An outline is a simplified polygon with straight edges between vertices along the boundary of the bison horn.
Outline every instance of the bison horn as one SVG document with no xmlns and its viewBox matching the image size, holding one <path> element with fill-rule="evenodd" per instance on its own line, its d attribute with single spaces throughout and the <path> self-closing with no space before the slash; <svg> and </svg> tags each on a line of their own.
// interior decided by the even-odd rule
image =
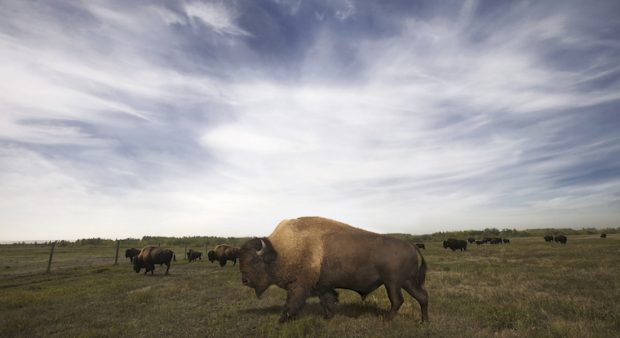
<svg viewBox="0 0 620 338">
<path fill-rule="evenodd" d="M 258 256 L 262 256 L 265 252 L 265 248 L 266 246 L 263 240 L 261 238 L 261 249 L 256 251 Z"/>
</svg>

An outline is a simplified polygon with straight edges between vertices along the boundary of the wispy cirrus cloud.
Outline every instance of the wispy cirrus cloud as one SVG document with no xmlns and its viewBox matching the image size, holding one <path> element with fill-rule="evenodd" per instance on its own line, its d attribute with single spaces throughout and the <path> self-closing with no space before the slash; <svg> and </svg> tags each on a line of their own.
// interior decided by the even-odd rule
<svg viewBox="0 0 620 338">
<path fill-rule="evenodd" d="M 506 4 L 472 1 L 456 4 L 395 1 L 382 3 L 277 1 L 261 3 L 248 2 L 190 1 L 164 5 L 132 3 L 42 4 L 8 1 L 0 5 L 5 20 L 0 24 L 0 75 L 7 80 L 0 84 L 0 201 L 4 223 L 20 227 L 1 227 L 3 239 L 26 239 L 33 232 L 42 238 L 117 237 L 150 234 L 191 235 L 264 235 L 281 219 L 306 215 L 324 215 L 380 232 L 426 232 L 477 227 L 596 226 L 615 225 L 620 194 L 618 130 L 619 75 L 616 3 L 609 1 L 586 7 L 579 3 L 552 4 L 524 3 Z"/>
</svg>

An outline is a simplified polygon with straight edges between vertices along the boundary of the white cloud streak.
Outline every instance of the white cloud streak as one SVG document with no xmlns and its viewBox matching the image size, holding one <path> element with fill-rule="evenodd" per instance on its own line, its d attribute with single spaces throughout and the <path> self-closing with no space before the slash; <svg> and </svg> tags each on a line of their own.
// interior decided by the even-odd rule
<svg viewBox="0 0 620 338">
<path fill-rule="evenodd" d="M 100 4 L 87 4 L 85 8 L 99 23 L 81 28 L 89 33 L 69 37 L 57 18 L 38 13 L 36 19 L 49 29 L 33 32 L 27 17 L 28 4 L 10 3 L 20 13 L 10 21 L 19 36 L 0 29 L 0 76 L 14 81 L 0 83 L 0 209 L 3 215 L 0 239 L 34 239 L 160 235 L 266 235 L 280 219 L 319 214 L 377 231 L 419 233 L 487 226 L 537 226 L 610 225 L 619 215 L 611 206 L 618 203 L 619 180 L 614 178 L 597 183 L 557 187 L 557 173 L 583 164 L 583 159 L 616 152 L 617 136 L 600 135 L 579 146 L 554 147 L 555 137 L 575 125 L 567 111 L 581 109 L 585 115 L 593 106 L 618 102 L 620 96 L 617 84 L 585 92 L 580 85 L 618 73 L 604 58 L 589 68 L 565 69 L 549 67 L 536 47 L 550 40 L 572 47 L 609 43 L 571 32 L 571 13 L 562 11 L 526 20 L 509 20 L 505 25 L 485 27 L 475 19 L 476 2 L 465 2 L 457 17 L 407 18 L 399 30 L 382 39 L 357 39 L 349 52 L 357 67 L 356 81 L 335 81 L 331 71 L 340 69 L 339 46 L 344 40 L 324 25 L 305 52 L 295 80 L 282 81 L 268 73 L 223 69 L 224 77 L 201 72 L 186 73 L 153 58 L 180 46 L 174 31 L 188 26 L 195 35 L 204 27 L 216 34 L 212 39 L 247 55 L 247 60 L 261 59 L 247 46 L 261 37 L 239 25 L 240 10 L 224 2 L 185 2 L 176 10 L 152 5 L 143 15 Z M 359 9 L 346 0 L 334 15 L 343 22 L 355 19 Z M 179 143 L 156 139 L 165 132 L 195 146 L 189 155 L 177 155 Z M 303 10 L 301 2 L 292 2 L 287 15 L 295 16 Z M 92 33 L 107 44 L 104 49 L 92 49 Z M 80 147 L 78 153 L 67 156 L 59 146 Z M 472 30 L 489 37 L 478 41 L 471 38 Z M 108 178 L 119 183 L 112 185 L 101 183 Z M 215 124 L 211 116 L 226 116 Z"/>
</svg>

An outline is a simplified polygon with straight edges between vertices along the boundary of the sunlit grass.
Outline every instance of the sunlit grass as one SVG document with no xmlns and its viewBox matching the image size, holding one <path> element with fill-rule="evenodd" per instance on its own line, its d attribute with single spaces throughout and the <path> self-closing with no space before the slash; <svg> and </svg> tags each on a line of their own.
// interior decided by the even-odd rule
<svg viewBox="0 0 620 338">
<path fill-rule="evenodd" d="M 283 290 L 272 286 L 259 301 L 252 290 L 241 285 L 238 267 L 227 266 L 222 268 L 205 260 L 190 264 L 181 258 L 184 248 L 174 248 L 178 261 L 172 264 L 170 276 L 163 276 L 163 268 L 157 267 L 154 276 L 135 274 L 123 256 L 118 265 L 113 265 L 114 248 L 93 246 L 71 251 L 70 247 L 60 249 L 51 274 L 44 274 L 50 247 L 20 246 L 0 246 L 4 267 L 0 276 L 0 336 L 179 336 L 276 337 L 295 336 L 356 337 L 360 336 L 385 337 L 420 336 L 445 337 L 614 337 L 620 332 L 620 235 L 611 235 L 607 240 L 592 236 L 571 236 L 567 245 L 545 242 L 540 238 L 516 238 L 508 245 L 471 246 L 466 252 L 453 252 L 442 248 L 440 242 L 428 242 L 424 254 L 429 266 L 426 287 L 430 295 L 429 309 L 430 323 L 421 325 L 419 305 L 405 293 L 405 302 L 393 322 L 382 320 L 390 303 L 382 287 L 362 301 L 357 293 L 341 290 L 335 318 L 325 321 L 317 299 L 309 299 L 298 320 L 284 324 L 276 323 L 286 295 Z"/>
</svg>

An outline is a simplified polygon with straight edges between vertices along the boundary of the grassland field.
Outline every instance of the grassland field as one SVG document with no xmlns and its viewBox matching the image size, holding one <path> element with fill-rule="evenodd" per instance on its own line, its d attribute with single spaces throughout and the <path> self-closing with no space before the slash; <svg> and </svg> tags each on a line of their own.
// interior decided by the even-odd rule
<svg viewBox="0 0 620 338">
<path fill-rule="evenodd" d="M 568 244 L 547 243 L 540 237 L 513 238 L 511 244 L 470 246 L 466 252 L 444 250 L 440 241 L 427 242 L 423 252 L 429 268 L 425 286 L 430 295 L 429 308 L 430 323 L 420 324 L 420 310 L 417 302 L 404 292 L 405 301 L 394 321 L 386 322 L 383 318 L 390 305 L 383 286 L 371 294 L 363 302 L 355 292 L 340 290 L 340 299 L 334 319 L 324 320 L 317 298 L 310 297 L 298 320 L 278 325 L 279 313 L 287 295 L 274 285 L 258 300 L 254 295 L 254 291 L 241 285 L 238 267 L 230 262 L 223 268 L 206 260 L 190 263 L 183 258 L 184 247 L 170 247 L 178 254 L 168 276 L 164 276 L 165 267 L 157 267 L 154 276 L 134 273 L 124 255 L 126 246 L 122 246 L 118 265 L 113 265 L 115 246 L 91 245 L 56 248 L 51 274 L 45 274 L 50 247 L 46 246 L 24 245 L 0 245 L 0 337 L 109 337 L 113 336 L 136 337 L 485 337 L 620 337 L 620 234 L 613 234 L 603 240 L 597 235 L 569 235 Z M 204 252 L 204 248 L 193 247 Z"/>
</svg>

